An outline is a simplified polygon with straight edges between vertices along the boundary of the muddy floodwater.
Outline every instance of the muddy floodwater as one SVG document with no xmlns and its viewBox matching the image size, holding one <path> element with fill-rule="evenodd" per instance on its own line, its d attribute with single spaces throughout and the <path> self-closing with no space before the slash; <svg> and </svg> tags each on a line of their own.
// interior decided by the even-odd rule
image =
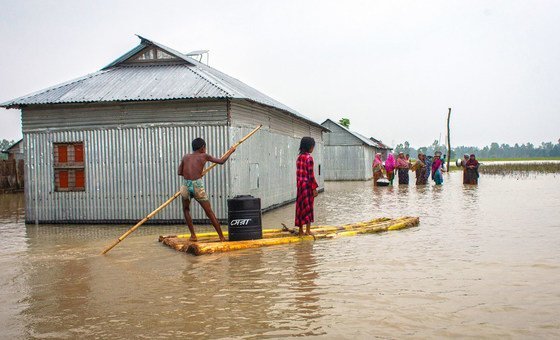
<svg viewBox="0 0 560 340">
<path fill-rule="evenodd" d="M 157 242 L 157 235 L 185 232 L 187 228 L 178 226 L 144 226 L 104 257 L 98 253 L 129 227 L 85 225 L 45 226 L 24 225 L 23 195 L 0 195 L 0 338 L 264 338 L 309 336 L 353 339 L 419 337 L 560 338 L 560 174 L 483 176 L 478 187 L 464 187 L 461 183 L 461 172 L 446 174 L 444 186 L 373 188 L 371 182 L 329 182 L 317 201 L 316 218 L 320 224 L 340 224 L 380 217 L 421 216 L 419 227 L 401 231 L 255 249 L 197 257 L 173 251 Z M 293 224 L 293 205 L 264 214 L 265 227 Z"/>
</svg>

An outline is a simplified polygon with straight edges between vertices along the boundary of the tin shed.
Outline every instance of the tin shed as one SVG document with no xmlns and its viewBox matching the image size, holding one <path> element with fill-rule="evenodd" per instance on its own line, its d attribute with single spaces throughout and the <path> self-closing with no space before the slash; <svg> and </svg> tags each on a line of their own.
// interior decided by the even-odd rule
<svg viewBox="0 0 560 340">
<path fill-rule="evenodd" d="M 264 211 L 292 201 L 296 198 L 295 163 L 301 136 L 313 136 L 317 142 L 315 157 L 319 184 L 323 188 L 323 176 L 319 170 L 323 161 L 322 126 L 292 109 L 245 84 L 193 58 L 153 41 L 140 37 L 140 44 L 99 71 L 2 104 L 3 107 L 21 109 L 26 163 L 26 221 L 42 223 L 128 223 L 142 218 L 178 191 L 180 184 L 177 167 L 183 154 L 190 152 L 190 143 L 196 136 L 206 139 L 209 154 L 220 156 L 234 143 L 258 124 L 263 124 L 263 128 L 234 153 L 228 162 L 212 171 L 204 178 L 211 203 L 218 218 L 224 221 L 227 217 L 227 199 L 239 194 L 250 194 L 261 198 Z M 154 218 L 154 222 L 179 223 L 183 221 L 179 199 Z M 206 217 L 198 205 L 193 203 L 193 219 L 198 222 L 206 221 Z"/>
<path fill-rule="evenodd" d="M 352 131 L 328 118 L 322 125 L 331 131 L 324 134 L 324 179 L 328 181 L 361 180 L 368 180 L 373 177 L 372 166 L 375 155 L 377 151 L 377 144 L 371 140 L 356 132 Z"/>
<path fill-rule="evenodd" d="M 386 160 L 387 157 L 389 152 L 392 152 L 393 148 L 385 144 L 381 141 L 372 137 L 370 137 L 370 140 L 374 142 L 375 144 L 376 153 L 381 153 L 382 155 L 382 159 L 385 160 Z"/>
<path fill-rule="evenodd" d="M 1 152 L 5 154 L 6 154 L 8 160 L 14 160 L 18 161 L 24 159 L 24 156 L 23 139 L 22 139 L 17 142 L 13 144 L 5 150 Z"/>
</svg>

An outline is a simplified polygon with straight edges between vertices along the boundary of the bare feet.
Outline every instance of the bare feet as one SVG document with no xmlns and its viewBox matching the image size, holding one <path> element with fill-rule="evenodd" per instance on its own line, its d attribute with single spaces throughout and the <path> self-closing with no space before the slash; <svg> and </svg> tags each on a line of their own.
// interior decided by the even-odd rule
<svg viewBox="0 0 560 340">
<path fill-rule="evenodd" d="M 223 236 L 221 237 L 220 238 L 220 242 L 226 242 L 226 240 Z"/>
<path fill-rule="evenodd" d="M 190 236 L 189 241 L 193 242 L 197 242 L 198 241 L 196 235 L 191 235 L 191 238 Z"/>
<path fill-rule="evenodd" d="M 316 234 L 310 231 L 306 231 L 305 234 L 307 236 L 313 236 Z"/>
</svg>

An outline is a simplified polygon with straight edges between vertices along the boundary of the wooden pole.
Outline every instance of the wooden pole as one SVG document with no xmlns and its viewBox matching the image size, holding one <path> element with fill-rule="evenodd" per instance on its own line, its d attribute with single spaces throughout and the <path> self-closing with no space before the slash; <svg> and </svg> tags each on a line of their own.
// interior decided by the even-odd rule
<svg viewBox="0 0 560 340">
<path fill-rule="evenodd" d="M 170 198 L 160 206 L 145 217 L 135 225 L 122 235 L 111 245 L 102 252 L 102 254 L 106 254 L 108 252 L 143 224 L 157 214 L 172 202 L 178 197 L 180 196 L 180 192 L 181 191 L 177 192 Z M 259 125 L 248 134 L 232 146 L 230 149 L 235 149 L 259 130 L 263 125 Z M 202 177 L 217 165 L 217 163 L 213 163 L 212 165 L 202 171 Z"/>
<path fill-rule="evenodd" d="M 447 162 L 447 166 L 446 168 L 448 172 L 449 170 L 451 154 L 450 134 L 450 122 L 451 108 L 449 108 L 447 120 L 447 141 L 448 147 Z"/>
</svg>

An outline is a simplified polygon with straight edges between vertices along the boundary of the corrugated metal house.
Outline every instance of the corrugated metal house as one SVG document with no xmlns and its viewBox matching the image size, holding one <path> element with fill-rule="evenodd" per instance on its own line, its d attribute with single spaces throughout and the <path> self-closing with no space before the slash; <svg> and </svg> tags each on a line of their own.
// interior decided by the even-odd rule
<svg viewBox="0 0 560 340">
<path fill-rule="evenodd" d="M 8 156 L 8 160 L 15 160 L 17 161 L 25 159 L 24 158 L 23 138 L 17 142 L 13 144 L 8 148 L 2 152 Z"/>
<path fill-rule="evenodd" d="M 368 180 L 373 177 L 372 168 L 375 153 L 380 151 L 379 145 L 372 140 L 337 123 L 329 119 L 321 124 L 331 131 L 324 134 L 324 179 L 328 181 L 359 180 Z"/>
<path fill-rule="evenodd" d="M 386 160 L 388 153 L 392 151 L 394 149 L 389 146 L 385 144 L 381 141 L 372 137 L 370 137 L 370 140 L 374 142 L 377 145 L 375 146 L 376 152 L 383 154 L 382 155 L 383 160 Z"/>
<path fill-rule="evenodd" d="M 26 221 L 44 223 L 86 223 L 131 222 L 142 218 L 178 191 L 180 183 L 177 167 L 182 155 L 189 152 L 192 139 L 202 136 L 207 142 L 209 153 L 220 156 L 235 142 L 259 124 L 263 124 L 263 128 L 234 153 L 229 162 L 204 176 L 208 194 L 218 219 L 227 219 L 227 198 L 240 194 L 250 194 L 261 198 L 264 210 L 295 200 L 295 162 L 301 136 L 313 136 L 317 142 L 315 157 L 319 184 L 323 188 L 323 177 L 319 170 L 323 159 L 322 133 L 325 128 L 286 106 L 239 81 L 184 54 L 140 36 L 140 44 L 98 72 L 1 104 L 4 107 L 21 109 L 26 162 Z M 180 203 L 178 200 L 154 218 L 155 222 L 179 223 L 183 220 Z M 207 218 L 198 205 L 193 203 L 193 218 L 199 222 Z"/>
</svg>

